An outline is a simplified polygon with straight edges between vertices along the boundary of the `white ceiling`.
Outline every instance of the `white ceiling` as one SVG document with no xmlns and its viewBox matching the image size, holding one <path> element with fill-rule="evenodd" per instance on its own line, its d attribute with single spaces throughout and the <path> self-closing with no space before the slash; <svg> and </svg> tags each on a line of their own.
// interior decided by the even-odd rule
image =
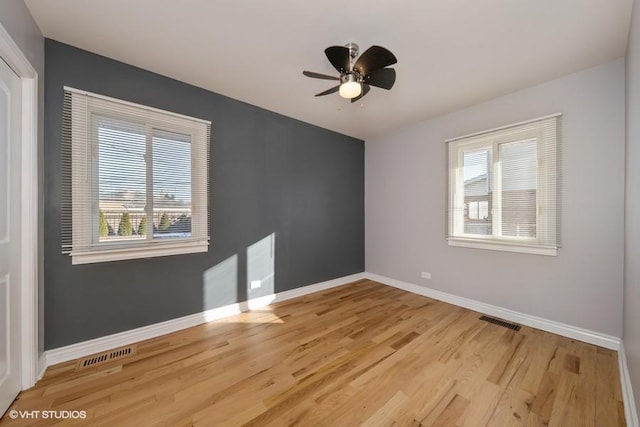
<svg viewBox="0 0 640 427">
<path fill-rule="evenodd" d="M 24 0 L 45 36 L 301 120 L 363 139 L 379 136 L 397 128 L 618 58 L 625 54 L 632 0 L 405 0 L 396 2 L 377 0 L 327 0 L 319 1 L 283 0 Z M 396 86 L 390 91 L 375 88 L 360 102 L 353 104 L 335 94 L 317 98 L 312 95 L 334 85 L 332 81 L 311 79 L 301 75 L 302 69 L 337 75 L 322 52 L 330 45 L 342 45 L 351 41 L 359 44 L 362 51 L 374 43 L 387 48 L 398 57 Z"/>
</svg>

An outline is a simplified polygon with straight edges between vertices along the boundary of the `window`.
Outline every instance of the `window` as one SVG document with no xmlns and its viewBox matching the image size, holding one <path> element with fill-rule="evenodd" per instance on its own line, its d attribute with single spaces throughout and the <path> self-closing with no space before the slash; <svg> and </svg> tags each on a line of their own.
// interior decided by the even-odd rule
<svg viewBox="0 0 640 427">
<path fill-rule="evenodd" d="M 72 264 L 78 264 L 208 251 L 208 177 L 210 122 L 65 87 L 62 164 L 63 183 L 62 224 L 62 251 L 72 256 Z"/>
<path fill-rule="evenodd" d="M 555 256 L 560 243 L 559 225 L 560 207 L 560 132 L 561 116 L 558 114 L 467 136 L 448 140 L 449 169 L 448 238 L 449 245 L 530 253 Z"/>
</svg>

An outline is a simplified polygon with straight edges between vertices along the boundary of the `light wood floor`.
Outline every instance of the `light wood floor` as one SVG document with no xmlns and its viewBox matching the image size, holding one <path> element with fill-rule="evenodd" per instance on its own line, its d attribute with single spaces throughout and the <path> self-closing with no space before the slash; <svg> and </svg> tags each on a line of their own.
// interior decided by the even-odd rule
<svg viewBox="0 0 640 427">
<path fill-rule="evenodd" d="M 624 426 L 616 352 L 526 327 L 517 332 L 478 320 L 477 313 L 365 280 L 139 343 L 137 355 L 77 372 L 72 362 L 51 367 L 35 387 L 22 393 L 10 409 L 25 410 L 84 410 L 88 416 L 81 425 L 130 426 L 243 426 L 420 426 Z M 0 425 L 52 425 L 52 420 L 10 420 L 6 414 Z"/>
</svg>

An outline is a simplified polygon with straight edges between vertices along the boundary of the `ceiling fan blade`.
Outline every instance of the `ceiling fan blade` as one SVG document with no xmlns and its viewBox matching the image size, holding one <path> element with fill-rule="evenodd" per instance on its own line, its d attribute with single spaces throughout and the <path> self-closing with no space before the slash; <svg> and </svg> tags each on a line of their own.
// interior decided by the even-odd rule
<svg viewBox="0 0 640 427">
<path fill-rule="evenodd" d="M 367 84 L 389 90 L 393 87 L 396 79 L 396 71 L 392 68 L 385 68 L 374 71 L 370 74 L 365 76 L 364 80 Z"/>
<path fill-rule="evenodd" d="M 339 77 L 332 76 L 324 74 L 308 71 L 303 71 L 303 75 L 313 78 L 331 80 L 339 80 Z"/>
<path fill-rule="evenodd" d="M 369 75 L 375 71 L 396 63 L 397 61 L 396 57 L 387 49 L 379 46 L 374 45 L 367 49 L 357 60 L 353 68 L 361 75 Z"/>
<path fill-rule="evenodd" d="M 332 46 L 325 49 L 325 53 L 328 59 L 333 66 L 341 73 L 345 72 L 350 71 L 349 67 L 350 63 L 350 53 L 349 48 L 342 46 Z"/>
<path fill-rule="evenodd" d="M 340 85 L 334 87 L 317 94 L 314 96 L 322 96 L 337 92 L 339 90 L 340 86 Z"/>
<path fill-rule="evenodd" d="M 350 99 L 352 103 L 357 101 L 359 100 L 367 94 L 370 90 L 370 86 L 367 84 L 365 84 L 361 85 L 363 86 L 362 93 L 358 96 L 354 98 Z"/>
</svg>

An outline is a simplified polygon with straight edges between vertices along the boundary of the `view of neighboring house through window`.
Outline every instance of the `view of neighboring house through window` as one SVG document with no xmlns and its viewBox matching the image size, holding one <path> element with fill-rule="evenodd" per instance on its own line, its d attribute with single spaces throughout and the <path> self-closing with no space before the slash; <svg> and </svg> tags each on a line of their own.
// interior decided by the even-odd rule
<svg viewBox="0 0 640 427">
<path fill-rule="evenodd" d="M 464 195 L 465 213 L 464 230 L 466 234 L 492 235 L 492 221 L 489 208 L 492 190 L 491 189 L 491 181 L 489 178 L 489 173 L 491 166 L 491 154 L 489 150 L 482 150 L 478 151 L 472 151 L 464 153 Z"/>
<path fill-rule="evenodd" d="M 559 127 L 560 115 L 531 121 L 448 141 L 449 147 L 449 222 L 448 239 L 450 245 L 554 255 L 559 245 L 560 149 Z"/>
<path fill-rule="evenodd" d="M 208 151 L 210 124 L 203 121 L 68 88 L 65 92 L 65 116 L 66 130 L 63 144 L 64 172 L 68 176 L 70 208 L 63 203 L 63 252 L 72 254 L 74 263 L 94 262 L 205 251 L 208 245 Z"/>
</svg>

